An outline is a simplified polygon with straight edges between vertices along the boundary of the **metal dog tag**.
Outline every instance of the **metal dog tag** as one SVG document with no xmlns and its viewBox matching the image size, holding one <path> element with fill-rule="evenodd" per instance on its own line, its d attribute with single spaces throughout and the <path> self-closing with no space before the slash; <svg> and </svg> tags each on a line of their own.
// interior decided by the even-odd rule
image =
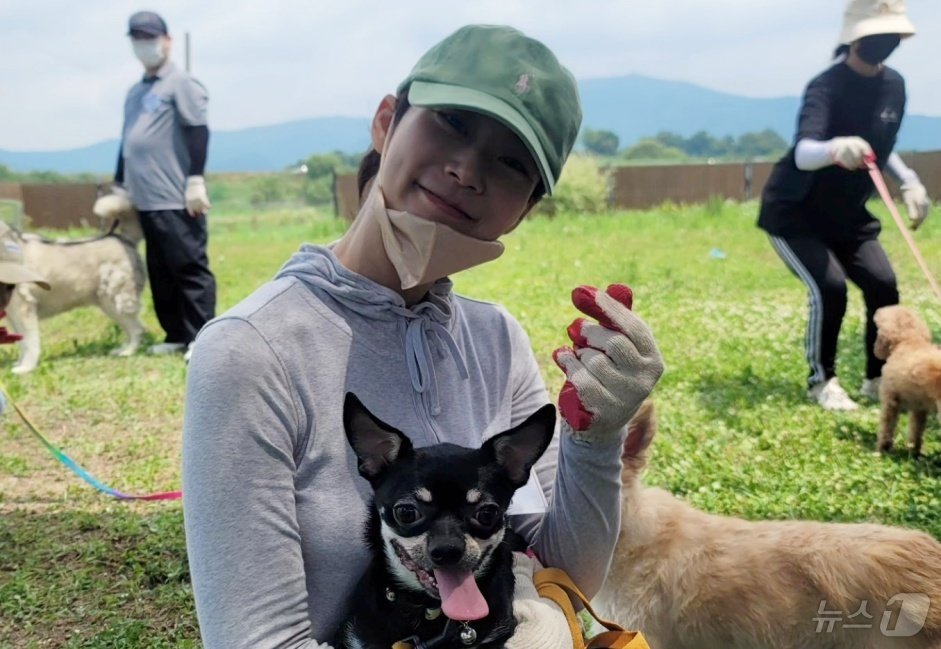
<svg viewBox="0 0 941 649">
<path fill-rule="evenodd" d="M 470 646 L 476 642 L 477 636 L 476 632 L 467 622 L 463 622 L 460 632 L 460 638 L 463 645 Z"/>
</svg>

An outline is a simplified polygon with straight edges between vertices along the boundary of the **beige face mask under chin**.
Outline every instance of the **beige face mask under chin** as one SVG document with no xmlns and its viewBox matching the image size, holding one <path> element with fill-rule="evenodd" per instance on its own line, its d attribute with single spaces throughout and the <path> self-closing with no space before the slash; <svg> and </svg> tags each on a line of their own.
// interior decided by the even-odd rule
<svg viewBox="0 0 941 649">
<path fill-rule="evenodd" d="M 497 241 L 486 241 L 463 234 L 445 225 L 402 211 L 387 209 L 379 183 L 374 183 L 369 190 L 359 218 L 372 219 L 378 225 L 386 255 L 398 274 L 403 290 L 430 283 L 454 273 L 468 269 L 499 257 L 504 251 L 504 245 Z"/>
</svg>

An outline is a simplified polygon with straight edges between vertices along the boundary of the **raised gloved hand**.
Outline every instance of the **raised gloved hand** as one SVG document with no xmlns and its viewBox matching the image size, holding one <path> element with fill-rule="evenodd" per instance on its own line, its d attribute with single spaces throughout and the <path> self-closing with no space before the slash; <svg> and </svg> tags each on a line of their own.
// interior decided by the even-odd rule
<svg viewBox="0 0 941 649">
<path fill-rule="evenodd" d="M 17 342 L 22 339 L 22 335 L 14 333 L 10 333 L 5 327 L 0 327 L 0 344 L 9 344 Z M 0 311 L 0 319 L 6 316 L 5 311 Z"/>
<path fill-rule="evenodd" d="M 185 196 L 186 210 L 190 216 L 195 217 L 207 213 L 211 206 L 207 192 L 205 181 L 203 176 L 190 176 L 186 178 Z"/>
<path fill-rule="evenodd" d="M 869 143 L 863 138 L 856 136 L 845 136 L 843 137 L 835 137 L 828 141 L 828 149 L 831 158 L 835 164 L 846 169 L 853 170 L 865 168 L 867 156 L 874 158 L 874 153 Z"/>
<path fill-rule="evenodd" d="M 506 642 L 505 649 L 572 649 L 573 639 L 565 617 L 558 605 L 548 599 L 540 598 L 533 581 L 534 571 L 542 568 L 537 559 L 522 553 L 513 552 L 513 570 L 515 579 L 513 609 L 518 625 L 513 636 Z"/>
<path fill-rule="evenodd" d="M 901 185 L 901 189 L 902 197 L 907 209 L 911 229 L 915 230 L 920 226 L 927 216 L 931 203 L 925 187 L 918 180 L 914 180 Z"/>
<path fill-rule="evenodd" d="M 563 429 L 568 427 L 577 440 L 598 439 L 616 434 L 624 427 L 650 393 L 663 372 L 663 361 L 649 327 L 631 311 L 633 293 L 626 285 L 612 284 L 603 292 L 594 287 L 580 286 L 573 291 L 572 300 L 577 309 L 599 321 L 595 324 L 579 317 L 568 327 L 568 334 L 574 344 L 574 348 L 562 347 L 556 349 L 553 355 L 555 361 L 568 378 L 558 396 Z"/>
<path fill-rule="evenodd" d="M 110 221 L 118 218 L 130 210 L 134 209 L 127 191 L 121 184 L 114 184 L 109 194 L 98 197 L 92 208 L 93 213 L 100 219 Z"/>
</svg>

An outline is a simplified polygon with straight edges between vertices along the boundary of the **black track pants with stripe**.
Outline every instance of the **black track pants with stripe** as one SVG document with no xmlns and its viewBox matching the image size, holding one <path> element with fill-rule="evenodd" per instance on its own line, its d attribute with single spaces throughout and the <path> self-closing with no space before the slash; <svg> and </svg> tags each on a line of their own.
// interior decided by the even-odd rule
<svg viewBox="0 0 941 649">
<path fill-rule="evenodd" d="M 866 354 L 866 378 L 878 377 L 884 362 L 874 356 L 873 351 L 876 335 L 873 315 L 878 308 L 899 303 L 899 296 L 895 274 L 883 248 L 877 239 L 840 242 L 826 242 L 814 236 L 784 237 L 769 235 L 772 245 L 788 267 L 808 288 L 809 316 L 805 339 L 805 354 L 810 368 L 808 383 L 813 385 L 836 375 L 835 365 L 838 337 L 847 304 L 847 278 L 863 291 L 866 308 L 865 348 Z"/>
</svg>

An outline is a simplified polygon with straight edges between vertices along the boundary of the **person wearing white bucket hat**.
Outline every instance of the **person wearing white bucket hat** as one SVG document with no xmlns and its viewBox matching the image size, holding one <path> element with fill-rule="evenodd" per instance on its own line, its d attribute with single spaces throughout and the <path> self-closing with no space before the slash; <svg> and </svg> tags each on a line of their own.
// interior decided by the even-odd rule
<svg viewBox="0 0 941 649">
<path fill-rule="evenodd" d="M 844 23 L 840 38 L 840 44 L 848 46 L 864 38 L 872 36 L 886 36 L 896 35 L 902 38 L 910 37 L 915 34 L 915 27 L 908 18 L 906 12 L 905 0 L 854 0 L 849 3 L 844 15 Z"/>
<path fill-rule="evenodd" d="M 805 340 L 806 358 L 809 364 L 808 396 L 827 410 L 853 410 L 859 406 L 838 383 L 835 364 L 839 332 L 847 304 L 847 278 L 863 291 L 867 314 L 865 337 L 867 364 L 861 394 L 873 400 L 878 398 L 878 382 L 883 362 L 872 353 L 877 331 L 872 316 L 878 308 L 898 303 L 899 296 L 895 274 L 878 239 L 882 224 L 865 206 L 875 187 L 865 170 L 867 161 L 874 159 L 880 168 L 886 169 L 899 181 L 913 230 L 925 219 L 930 203 L 926 190 L 915 173 L 893 152 L 905 107 L 906 95 L 904 77 L 884 63 L 904 38 L 912 36 L 916 30 L 906 14 L 904 0 L 851 0 L 846 8 L 835 63 L 808 83 L 805 91 L 793 148 L 777 163 L 763 191 L 758 226 L 767 232 L 774 248 L 791 271 L 808 287 L 810 308 Z"/>
</svg>

